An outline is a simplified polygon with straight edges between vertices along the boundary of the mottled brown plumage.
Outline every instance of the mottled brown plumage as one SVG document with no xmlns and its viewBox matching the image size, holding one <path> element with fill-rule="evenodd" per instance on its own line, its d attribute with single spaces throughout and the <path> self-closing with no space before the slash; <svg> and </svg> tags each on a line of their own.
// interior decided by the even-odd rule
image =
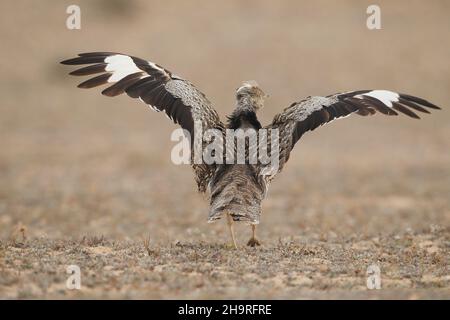
<svg viewBox="0 0 450 320">
<path fill-rule="evenodd" d="M 215 129 L 223 140 L 223 153 L 218 157 L 223 160 L 229 154 L 237 155 L 239 150 L 235 146 L 229 147 L 225 142 L 230 136 L 228 129 L 240 130 L 245 134 L 254 131 L 261 135 L 260 129 L 264 129 L 270 137 L 272 132 L 279 135 L 274 142 L 270 141 L 262 147 L 268 150 L 268 154 L 276 156 L 276 163 L 251 162 L 250 158 L 261 145 L 238 135 L 237 140 L 245 141 L 245 155 L 243 163 L 213 162 L 209 164 L 205 162 L 195 163 L 194 152 L 191 152 L 191 162 L 199 192 L 208 192 L 210 196 L 210 206 L 209 219 L 210 223 L 226 216 L 234 246 L 236 245 L 233 227 L 233 221 L 242 221 L 252 225 L 252 237 L 247 244 L 252 246 L 259 245 L 256 235 L 256 225 L 260 222 L 262 201 L 265 197 L 271 181 L 284 167 L 294 146 L 303 134 L 335 119 L 354 114 L 365 116 L 378 112 L 387 115 L 397 115 L 401 113 L 413 118 L 419 118 L 414 111 L 429 113 L 427 108 L 440 109 L 424 99 L 384 90 L 363 90 L 336 94 L 325 97 L 311 97 L 292 104 L 277 115 L 268 126 L 262 127 L 257 117 L 257 113 L 264 105 L 265 94 L 254 81 L 245 82 L 236 92 L 236 107 L 228 118 L 228 124 L 224 125 L 208 99 L 188 81 L 174 75 L 169 71 L 152 62 L 126 55 L 108 52 L 82 53 L 78 57 L 61 62 L 70 65 L 89 65 L 70 73 L 77 76 L 100 74 L 80 84 L 80 88 L 90 88 L 105 84 L 112 84 L 101 93 L 110 97 L 125 93 L 133 98 L 138 98 L 158 112 L 162 111 L 172 120 L 186 130 L 186 134 L 190 136 L 191 150 L 199 149 L 203 150 L 215 140 L 200 134 L 196 129 L 200 126 L 202 130 Z"/>
</svg>

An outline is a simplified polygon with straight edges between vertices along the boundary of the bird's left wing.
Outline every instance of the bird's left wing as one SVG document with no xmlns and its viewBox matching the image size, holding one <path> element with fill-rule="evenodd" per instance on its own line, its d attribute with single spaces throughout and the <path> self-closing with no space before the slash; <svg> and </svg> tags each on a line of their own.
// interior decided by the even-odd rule
<svg viewBox="0 0 450 320">
<path fill-rule="evenodd" d="M 421 98 L 385 90 L 362 90 L 350 92 L 334 94 L 326 97 L 314 96 L 292 104 L 274 117 L 272 123 L 265 128 L 269 130 L 277 129 L 279 136 L 279 143 L 278 147 L 279 157 L 279 162 L 277 170 L 268 170 L 268 166 L 260 168 L 268 172 L 267 179 L 271 180 L 277 173 L 281 171 L 284 165 L 288 160 L 291 151 L 303 134 L 336 119 L 346 117 L 352 114 L 357 114 L 363 116 L 372 115 L 378 112 L 382 114 L 392 116 L 401 113 L 413 118 L 419 119 L 419 116 L 411 110 L 427 113 L 431 113 L 425 108 L 440 109 L 439 107 Z M 269 149 L 274 147 L 269 145 Z"/>
<path fill-rule="evenodd" d="M 162 111 L 173 121 L 189 132 L 191 137 L 191 160 L 196 176 L 197 183 L 200 191 L 205 191 L 207 183 L 215 167 L 205 164 L 193 164 L 194 141 L 200 141 L 194 138 L 195 126 L 200 123 L 203 129 L 217 129 L 223 131 L 224 126 L 220 119 L 218 114 L 204 94 L 188 81 L 176 76 L 166 69 L 152 62 L 124 54 L 109 52 L 93 52 L 79 54 L 78 57 L 60 62 L 66 65 L 89 65 L 71 72 L 71 75 L 80 76 L 100 74 L 77 85 L 81 88 L 91 88 L 107 84 L 111 85 L 102 91 L 103 95 L 112 97 L 125 93 L 130 97 L 139 99 L 156 111 Z M 201 140 L 203 144 L 208 142 Z"/>
</svg>

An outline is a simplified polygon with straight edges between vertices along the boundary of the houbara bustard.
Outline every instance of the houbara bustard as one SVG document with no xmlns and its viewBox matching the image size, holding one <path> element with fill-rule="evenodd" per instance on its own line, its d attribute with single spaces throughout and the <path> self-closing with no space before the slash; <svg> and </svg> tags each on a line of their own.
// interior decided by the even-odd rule
<svg viewBox="0 0 450 320">
<path fill-rule="evenodd" d="M 233 227 L 234 221 L 244 221 L 252 227 L 252 237 L 248 242 L 248 246 L 255 246 L 260 244 L 256 237 L 256 225 L 260 222 L 261 204 L 266 195 L 270 183 L 277 173 L 281 171 L 289 158 L 291 150 L 304 133 L 336 119 L 355 114 L 366 116 L 379 112 L 385 115 L 397 115 L 401 113 L 413 118 L 420 118 L 411 110 L 429 113 L 426 108 L 441 109 L 435 105 L 418 97 L 385 90 L 362 90 L 335 94 L 324 97 L 314 96 L 292 104 L 277 115 L 269 125 L 262 127 L 255 113 L 263 107 L 266 96 L 254 81 L 245 82 L 236 91 L 236 105 L 226 125 L 220 120 L 218 114 L 204 94 L 188 81 L 173 74 L 166 69 L 152 62 L 123 54 L 108 52 L 81 53 L 75 58 L 60 62 L 67 65 L 89 65 L 69 73 L 78 76 L 100 74 L 78 85 L 81 88 L 89 88 L 110 84 L 101 94 L 111 97 L 125 93 L 130 97 L 139 99 L 156 111 L 164 111 L 169 118 L 182 127 L 190 138 L 191 151 L 200 145 L 202 150 L 211 143 L 211 138 L 200 134 L 196 129 L 199 124 L 203 131 L 213 129 L 219 132 L 225 140 L 230 129 L 254 130 L 260 135 L 261 129 L 268 132 L 265 136 L 271 136 L 276 131 L 276 140 L 267 142 L 265 149 L 270 155 L 276 154 L 276 166 L 258 161 L 249 163 L 249 156 L 254 152 L 246 135 L 236 137 L 245 140 L 246 150 L 244 162 L 214 161 L 216 162 L 194 161 L 194 152 L 191 152 L 191 162 L 199 192 L 208 193 L 210 201 L 209 222 L 226 217 L 234 247 L 237 247 Z M 231 152 L 224 147 L 223 154 Z M 222 139 L 219 146 L 225 146 Z M 233 146 L 233 156 L 237 149 Z"/>
</svg>

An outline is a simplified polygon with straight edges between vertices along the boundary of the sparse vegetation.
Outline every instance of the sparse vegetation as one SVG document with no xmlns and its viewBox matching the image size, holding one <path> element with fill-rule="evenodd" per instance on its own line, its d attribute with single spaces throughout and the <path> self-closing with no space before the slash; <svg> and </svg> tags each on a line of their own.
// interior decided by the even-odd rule
<svg viewBox="0 0 450 320">
<path fill-rule="evenodd" d="M 0 284 L 0 294 L 4 297 L 34 298 L 39 297 L 102 297 L 113 298 L 122 297 L 122 292 L 126 289 L 126 296 L 132 298 L 312 298 L 344 298 L 348 297 L 365 298 L 381 297 L 388 298 L 448 298 L 450 281 L 448 274 L 448 253 L 445 248 L 449 230 L 443 230 L 432 235 L 426 231 L 414 235 L 396 234 L 356 241 L 345 238 L 337 240 L 311 240 L 312 236 L 300 236 L 281 239 L 257 249 L 244 247 L 237 250 L 225 249 L 223 244 L 210 244 L 203 242 L 179 242 L 175 245 L 159 245 L 157 251 L 151 248 L 149 236 L 142 242 L 115 243 L 104 238 L 101 246 L 88 246 L 86 250 L 55 252 L 54 241 L 47 239 L 31 240 L 26 248 L 11 247 L 3 250 L 6 257 Z M 73 263 L 81 267 L 83 288 L 76 292 L 65 290 L 63 286 L 66 278 L 65 268 Z M 375 292 L 366 289 L 366 270 L 373 262 L 381 267 L 382 289 Z M 405 250 L 411 242 L 417 247 L 438 248 L 435 252 Z M 67 249 L 73 247 L 76 243 L 70 241 L 63 244 Z M 383 254 L 374 249 L 376 245 L 383 248 Z M 146 253 L 142 256 L 142 244 Z"/>
<path fill-rule="evenodd" d="M 150 236 L 147 236 L 147 237 L 143 239 L 143 245 L 147 253 L 150 257 L 159 255 L 159 251 L 151 249 L 150 242 L 151 244 L 151 241 Z"/>
<path fill-rule="evenodd" d="M 25 246 L 26 238 L 27 240 L 26 233 L 26 227 L 20 222 L 15 226 L 14 226 L 13 230 L 9 238 L 13 246 L 17 247 L 21 247 Z"/>
<path fill-rule="evenodd" d="M 105 243 L 105 239 L 103 235 L 99 236 L 84 236 L 80 242 L 81 245 L 83 245 L 91 247 L 100 246 L 104 244 Z"/>
</svg>

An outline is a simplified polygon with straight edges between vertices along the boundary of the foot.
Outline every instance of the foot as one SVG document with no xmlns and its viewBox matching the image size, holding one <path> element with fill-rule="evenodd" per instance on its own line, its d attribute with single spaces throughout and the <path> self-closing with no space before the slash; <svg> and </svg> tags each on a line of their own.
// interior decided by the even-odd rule
<svg viewBox="0 0 450 320">
<path fill-rule="evenodd" d="M 238 248 L 236 244 L 232 243 L 227 243 L 226 245 L 225 243 L 225 248 L 232 250 L 237 250 Z"/>
<path fill-rule="evenodd" d="M 252 237 L 248 242 L 247 245 L 251 247 L 260 246 L 261 244 L 256 238 Z"/>
</svg>

